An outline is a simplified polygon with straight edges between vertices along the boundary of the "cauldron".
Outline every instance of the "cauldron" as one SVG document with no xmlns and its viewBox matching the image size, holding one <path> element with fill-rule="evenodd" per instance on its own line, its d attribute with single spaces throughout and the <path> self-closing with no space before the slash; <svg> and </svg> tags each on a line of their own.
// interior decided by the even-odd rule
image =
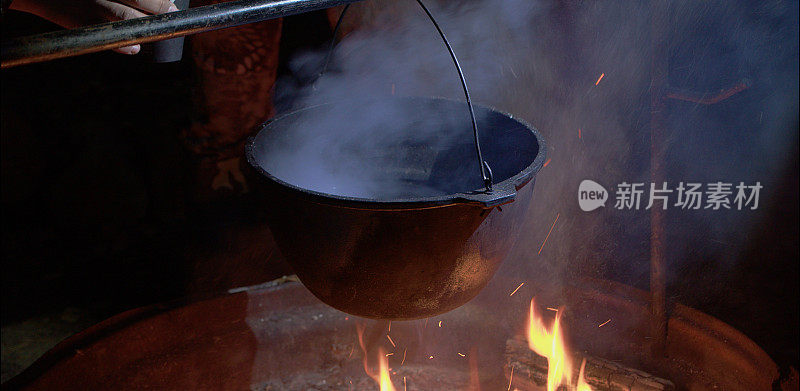
<svg viewBox="0 0 800 391">
<path fill-rule="evenodd" d="M 287 114 L 265 123 L 245 147 L 248 161 L 260 175 L 260 187 L 267 202 L 266 216 L 277 245 L 304 285 L 320 300 L 344 312 L 363 317 L 402 320 L 428 317 L 449 311 L 469 301 L 486 285 L 516 240 L 530 202 L 534 180 L 545 159 L 545 144 L 540 134 L 529 125 L 509 115 L 483 106 L 474 106 L 483 157 L 491 170 L 494 183 L 491 190 L 484 188 L 471 131 L 471 119 L 462 102 L 440 98 L 394 97 L 325 104 Z"/>
</svg>

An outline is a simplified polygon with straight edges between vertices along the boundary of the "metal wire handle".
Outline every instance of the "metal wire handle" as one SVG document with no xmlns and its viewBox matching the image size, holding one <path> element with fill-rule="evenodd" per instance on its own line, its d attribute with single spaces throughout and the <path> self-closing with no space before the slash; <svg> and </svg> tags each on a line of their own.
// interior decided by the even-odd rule
<svg viewBox="0 0 800 391">
<path fill-rule="evenodd" d="M 487 192 L 491 192 L 493 182 L 491 169 L 488 164 L 483 158 L 480 146 L 478 129 L 473 107 L 464 75 L 455 53 L 445 35 L 433 16 L 421 0 L 415 0 L 425 12 L 437 30 L 449 52 L 458 73 L 465 96 L 471 119 L 476 150 L 482 179 Z M 324 63 L 320 76 L 326 71 L 330 61 L 335 44 L 336 36 L 340 27 L 344 17 L 351 4 L 348 3 L 341 12 L 333 32 L 333 38 Z"/>
</svg>

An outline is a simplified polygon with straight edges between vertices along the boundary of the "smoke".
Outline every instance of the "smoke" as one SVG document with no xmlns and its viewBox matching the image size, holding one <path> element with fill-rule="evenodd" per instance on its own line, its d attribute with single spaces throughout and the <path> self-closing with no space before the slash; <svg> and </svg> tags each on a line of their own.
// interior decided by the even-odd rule
<svg viewBox="0 0 800 391">
<path fill-rule="evenodd" d="M 620 182 L 650 184 L 650 108 L 654 42 L 652 35 L 653 23 L 664 23 L 669 88 L 711 94 L 746 79 L 751 87 L 713 106 L 667 99 L 664 143 L 655 147 L 664 153 L 665 170 L 671 189 L 679 182 L 762 183 L 760 209 L 683 211 L 670 206 L 667 212 L 668 257 L 675 275 L 697 259 L 712 258 L 725 268 L 734 263 L 781 181 L 784 167 L 792 161 L 797 140 L 798 62 L 797 2 L 714 1 L 702 2 L 666 2 L 665 13 L 654 15 L 650 6 L 658 2 L 617 0 L 600 2 L 506 0 L 426 1 L 457 53 L 475 102 L 500 109 L 535 125 L 548 142 L 550 162 L 537 176 L 531 210 L 516 250 L 500 272 L 508 279 L 574 279 L 577 275 L 612 278 L 646 289 L 648 277 L 650 215 L 644 198 L 641 210 L 617 210 L 611 197 L 606 207 L 589 213 L 579 210 L 576 195 L 580 181 L 591 178 L 613 192 Z M 463 100 L 458 77 L 440 38 L 415 1 L 367 1 L 352 5 L 352 17 L 360 27 L 342 39 L 335 50 L 327 73 L 309 86 L 296 80 L 314 80 L 325 60 L 326 51 L 307 52 L 291 60 L 293 79 L 280 81 L 276 100 L 290 103 L 293 108 L 387 96 L 437 96 Z M 430 120 L 442 114 L 418 109 L 412 113 L 377 104 L 316 117 L 291 130 L 315 139 L 312 150 L 323 144 L 330 158 L 320 161 L 308 150 L 297 155 L 308 158 L 304 167 L 296 161 L 284 167 L 301 169 L 309 174 L 294 179 L 309 186 L 326 182 L 317 169 L 328 166 L 355 173 L 358 181 L 326 184 L 323 188 L 351 189 L 348 194 L 369 194 L 386 185 L 375 180 L 381 176 L 371 169 L 387 161 L 381 160 L 365 165 L 364 155 L 387 141 L 373 132 L 405 132 L 404 119 L 413 116 Z M 422 132 L 421 141 L 431 141 L 439 125 Z M 545 244 L 544 240 L 558 214 L 559 218 Z M 445 134 L 434 142 L 453 142 Z M 337 137 L 324 136 L 333 127 Z M 277 154 L 276 163 L 287 156 Z"/>
<path fill-rule="evenodd" d="M 264 152 L 261 165 L 274 175 L 290 183 L 312 190 L 346 196 L 379 199 L 438 196 L 450 193 L 474 191 L 482 186 L 477 156 L 463 154 L 460 147 L 473 142 L 467 106 L 436 104 L 429 105 L 403 104 L 385 98 L 389 96 L 436 96 L 464 102 L 464 96 L 457 71 L 442 40 L 431 22 L 415 1 L 404 4 L 356 4 L 350 18 L 365 14 L 356 8 L 387 6 L 379 12 L 367 12 L 374 20 L 344 38 L 334 52 L 327 70 L 322 77 L 316 78 L 327 60 L 328 50 L 303 53 L 290 62 L 294 80 L 315 80 L 310 86 L 293 85 L 285 79 L 278 90 L 278 101 L 292 100 L 291 110 L 336 103 L 299 114 L 300 119 L 279 131 L 291 134 L 291 139 Z M 474 99 L 489 102 L 503 96 L 503 84 L 514 71 L 512 61 L 523 62 L 524 58 L 512 48 L 525 44 L 526 35 L 514 29 L 528 29 L 524 16 L 536 11 L 531 2 L 513 1 L 494 4 L 480 2 L 429 4 L 432 11 L 457 52 Z M 445 180 L 459 175 L 438 175 L 448 159 L 474 168 L 466 174 L 470 180 Z M 478 109 L 478 122 L 488 122 L 487 111 Z M 489 14 L 486 7 L 502 5 Z M 503 181 L 506 177 L 495 177 L 495 182 Z"/>
</svg>

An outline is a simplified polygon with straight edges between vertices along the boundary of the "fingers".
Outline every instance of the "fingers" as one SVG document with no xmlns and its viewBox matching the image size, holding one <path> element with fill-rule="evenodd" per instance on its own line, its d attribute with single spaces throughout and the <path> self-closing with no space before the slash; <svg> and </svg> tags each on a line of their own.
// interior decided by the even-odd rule
<svg viewBox="0 0 800 391">
<path fill-rule="evenodd" d="M 113 49 L 112 50 L 118 53 L 129 55 L 133 55 L 138 54 L 141 48 L 139 44 L 135 45 L 129 46 Z"/>
<path fill-rule="evenodd" d="M 120 2 L 116 2 L 105 0 L 97 0 L 97 2 L 105 11 L 104 17 L 108 20 L 112 21 L 132 19 L 147 16 L 143 11 L 156 14 L 168 12 L 178 11 L 177 7 L 169 0 L 117 0 Z M 124 54 L 132 55 L 137 54 L 140 50 L 140 44 L 114 49 L 114 51 Z"/>
<path fill-rule="evenodd" d="M 169 0 L 117 0 L 122 3 L 143 11 L 154 14 L 159 14 L 169 12 L 178 11 L 178 8 Z"/>
<path fill-rule="evenodd" d="M 119 3 L 105 0 L 98 0 L 96 3 L 101 7 L 101 11 L 103 18 L 110 21 L 114 21 L 132 19 L 147 16 L 147 15 L 135 9 Z M 139 44 L 118 48 L 113 50 L 119 53 L 131 55 L 138 53 L 141 48 Z"/>
<path fill-rule="evenodd" d="M 98 0 L 97 2 L 102 8 L 103 16 L 106 20 L 113 21 L 133 19 L 147 16 L 146 14 L 138 10 L 119 3 L 106 0 Z"/>
</svg>

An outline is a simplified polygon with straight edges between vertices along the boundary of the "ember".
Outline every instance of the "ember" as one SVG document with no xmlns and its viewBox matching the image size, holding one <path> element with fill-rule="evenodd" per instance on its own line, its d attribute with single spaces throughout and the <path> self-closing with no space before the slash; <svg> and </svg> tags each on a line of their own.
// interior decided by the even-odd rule
<svg viewBox="0 0 800 391">
<path fill-rule="evenodd" d="M 599 85 L 600 82 L 604 76 L 604 73 L 602 73 L 598 79 L 595 84 L 596 86 Z"/>
<path fill-rule="evenodd" d="M 552 225 L 551 226 L 549 231 L 538 252 L 538 254 L 541 254 L 541 252 L 549 237 L 560 215 L 560 213 L 557 213 L 557 215 Z"/>
<path fill-rule="evenodd" d="M 508 296 L 513 296 L 524 284 L 524 283 L 525 282 L 519 284 L 519 286 Z"/>
</svg>

